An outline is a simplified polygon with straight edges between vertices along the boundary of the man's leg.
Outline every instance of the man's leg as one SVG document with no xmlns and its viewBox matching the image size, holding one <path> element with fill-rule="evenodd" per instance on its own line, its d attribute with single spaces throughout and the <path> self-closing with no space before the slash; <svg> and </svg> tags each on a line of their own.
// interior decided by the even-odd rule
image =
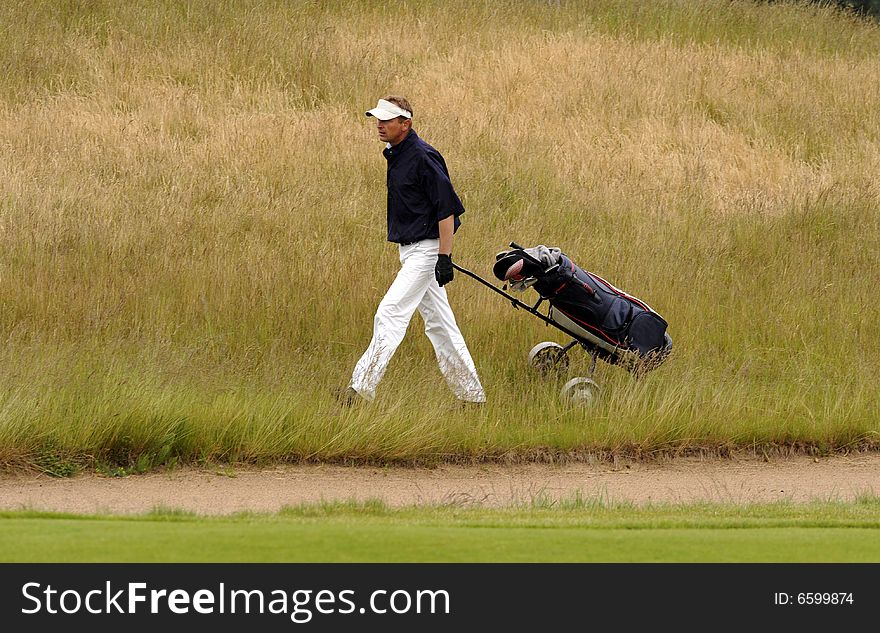
<svg viewBox="0 0 880 633">
<path fill-rule="evenodd" d="M 373 337 L 367 349 L 356 365 L 349 386 L 367 399 L 374 399 L 377 386 L 386 370 L 391 358 L 404 337 L 407 327 L 429 284 L 434 282 L 434 260 L 436 260 L 436 249 L 433 260 L 425 255 L 424 241 L 412 245 L 399 247 L 402 267 L 388 291 L 380 303 L 374 319 Z"/>
<path fill-rule="evenodd" d="M 438 287 L 437 281 L 432 278 L 418 307 L 425 324 L 425 332 L 433 345 L 441 371 L 450 387 L 458 399 L 469 402 L 486 402 L 486 396 L 477 374 L 476 368 L 456 321 L 448 300 L 445 288 Z"/>
</svg>

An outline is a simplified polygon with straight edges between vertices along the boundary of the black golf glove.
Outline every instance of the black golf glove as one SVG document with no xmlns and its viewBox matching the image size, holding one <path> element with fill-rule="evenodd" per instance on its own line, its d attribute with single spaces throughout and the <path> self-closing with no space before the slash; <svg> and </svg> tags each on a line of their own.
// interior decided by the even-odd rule
<svg viewBox="0 0 880 633">
<path fill-rule="evenodd" d="M 451 257 L 451 255 L 439 254 L 437 262 L 435 266 L 435 277 L 439 286 L 443 286 L 453 280 L 454 272 Z"/>
</svg>

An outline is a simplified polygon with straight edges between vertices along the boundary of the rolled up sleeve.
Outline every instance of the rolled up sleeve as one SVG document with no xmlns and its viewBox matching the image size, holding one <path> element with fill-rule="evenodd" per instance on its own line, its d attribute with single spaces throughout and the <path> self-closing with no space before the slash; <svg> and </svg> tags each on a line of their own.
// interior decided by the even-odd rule
<svg viewBox="0 0 880 633">
<path fill-rule="evenodd" d="M 454 189 L 442 158 L 431 153 L 425 153 L 421 169 L 421 178 L 425 193 L 436 213 L 437 221 L 442 220 L 451 215 L 457 216 L 464 212 L 462 203 Z"/>
</svg>

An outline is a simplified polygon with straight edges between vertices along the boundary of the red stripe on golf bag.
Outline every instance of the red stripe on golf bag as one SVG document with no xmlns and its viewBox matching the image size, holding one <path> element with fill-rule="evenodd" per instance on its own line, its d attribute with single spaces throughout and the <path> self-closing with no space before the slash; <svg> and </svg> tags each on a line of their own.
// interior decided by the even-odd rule
<svg viewBox="0 0 880 633">
<path fill-rule="evenodd" d="M 614 339 L 601 329 L 584 321 L 561 309 L 558 306 L 554 306 L 554 309 L 558 310 L 567 317 L 588 329 L 593 331 L 609 342 L 618 347 L 624 347 L 621 342 Z"/>
<path fill-rule="evenodd" d="M 585 270 L 586 274 L 605 285 L 615 294 L 631 301 L 646 311 L 653 312 L 653 310 L 646 304 L 640 300 L 615 287 L 615 286 L 594 273 Z"/>
</svg>

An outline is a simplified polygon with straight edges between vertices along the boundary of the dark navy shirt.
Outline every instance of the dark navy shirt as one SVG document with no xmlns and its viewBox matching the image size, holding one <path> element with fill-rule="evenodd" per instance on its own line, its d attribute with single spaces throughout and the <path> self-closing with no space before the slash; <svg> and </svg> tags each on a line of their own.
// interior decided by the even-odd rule
<svg viewBox="0 0 880 633">
<path fill-rule="evenodd" d="M 454 229 L 457 230 L 460 224 L 459 216 L 464 212 L 464 208 L 452 185 L 444 159 L 439 152 L 420 138 L 414 130 L 410 130 L 406 138 L 395 146 L 386 148 L 383 153 L 387 161 L 387 211 L 388 241 L 399 243 L 408 243 L 430 238 L 439 238 L 438 221 L 454 215 Z"/>
</svg>

